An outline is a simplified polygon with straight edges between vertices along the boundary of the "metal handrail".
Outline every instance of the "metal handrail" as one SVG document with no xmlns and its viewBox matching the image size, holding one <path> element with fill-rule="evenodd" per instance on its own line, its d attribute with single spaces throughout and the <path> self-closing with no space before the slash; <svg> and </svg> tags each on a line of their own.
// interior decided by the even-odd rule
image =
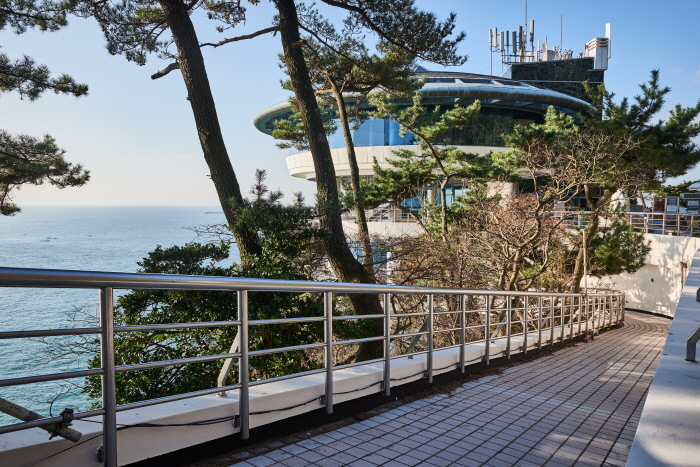
<svg viewBox="0 0 700 467">
<path fill-rule="evenodd" d="M 102 368 L 54 374 L 0 380 L 0 387 L 92 375 L 102 375 L 102 409 L 75 414 L 75 420 L 103 414 L 103 441 L 105 465 L 115 467 L 117 435 L 116 412 L 231 390 L 240 391 L 238 422 L 242 439 L 248 439 L 250 410 L 249 386 L 294 378 L 309 374 L 326 373 L 324 402 L 327 414 L 333 411 L 333 369 L 368 364 L 363 362 L 334 366 L 332 348 L 337 346 L 384 340 L 384 356 L 370 362 L 384 362 L 384 394 L 391 395 L 391 360 L 407 355 L 391 355 L 391 339 L 427 335 L 426 350 L 410 353 L 411 355 L 426 354 L 427 369 L 424 376 L 432 383 L 434 370 L 435 334 L 447 332 L 459 332 L 460 361 L 458 366 L 463 373 L 465 366 L 466 331 L 475 327 L 466 325 L 466 315 L 470 313 L 479 321 L 483 319 L 484 339 L 469 342 L 483 342 L 485 347 L 484 363 L 489 364 L 491 339 L 505 338 L 506 347 L 502 354 L 510 358 L 512 337 L 521 335 L 527 343 L 528 323 L 538 323 L 538 348 L 542 347 L 542 324 L 548 322 L 550 329 L 550 346 L 554 341 L 554 297 L 578 297 L 578 310 L 573 313 L 573 299 L 566 315 L 563 306 L 558 317 L 563 338 L 565 317 L 569 319 L 573 338 L 573 319 L 578 316 L 579 334 L 584 319 L 587 327 L 605 325 L 605 317 L 601 317 L 600 306 L 609 307 L 608 320 L 612 324 L 613 305 L 624 301 L 622 292 L 611 292 L 580 294 L 501 291 L 384 285 L 197 276 L 30 269 L 24 268 L 0 268 L 0 287 L 89 288 L 98 289 L 100 294 L 100 326 L 91 328 L 35 330 L 0 332 L 0 340 L 33 337 L 100 334 Z M 201 290 L 237 292 L 239 319 L 230 321 L 114 326 L 113 289 Z M 115 366 L 114 333 L 191 328 L 237 326 L 240 338 L 238 350 L 230 353 L 120 366 Z M 120 405 L 116 404 L 115 373 L 174 365 L 234 359 L 239 361 L 238 383 L 231 385 Z M 252 291 L 303 293 L 308 292 L 323 292 L 324 317 L 248 320 L 248 293 Z M 248 331 L 251 326 L 324 321 L 324 342 L 253 351 L 248 350 Z M 325 348 L 325 368 L 250 382 L 248 363 L 250 357 L 318 348 Z M 332 293 L 384 294 L 384 313 L 380 315 L 333 316 Z M 382 336 L 334 341 L 332 322 L 347 319 L 384 319 L 384 332 Z M 425 295 L 427 299 L 427 313 L 392 313 L 390 305 L 393 294 Z M 391 319 L 425 315 L 427 324 L 425 331 L 391 334 Z M 459 295 L 460 311 L 435 311 L 434 296 Z M 58 422 L 59 416 L 0 427 L 0 434 Z M 500 312 L 508 312 L 505 336 L 491 334 L 491 317 Z M 460 326 L 435 330 L 435 317 L 448 314 L 459 315 Z M 538 308 L 511 308 L 511 297 L 537 297 Z M 485 298 L 486 310 L 466 310 L 464 305 L 466 296 Z M 492 308 L 490 297 L 506 297 L 507 308 Z M 524 313 L 524 320 L 510 321 L 511 310 Z M 544 297 L 548 299 L 550 316 L 543 318 Z M 513 333 L 511 326 L 523 323 L 522 332 Z M 620 314 L 618 309 L 614 315 L 618 323 Z"/>
<path fill-rule="evenodd" d="M 685 360 L 691 362 L 696 362 L 696 347 L 697 343 L 700 339 L 700 326 L 697 327 L 693 333 L 689 336 L 687 340 L 686 351 L 686 356 Z"/>
</svg>

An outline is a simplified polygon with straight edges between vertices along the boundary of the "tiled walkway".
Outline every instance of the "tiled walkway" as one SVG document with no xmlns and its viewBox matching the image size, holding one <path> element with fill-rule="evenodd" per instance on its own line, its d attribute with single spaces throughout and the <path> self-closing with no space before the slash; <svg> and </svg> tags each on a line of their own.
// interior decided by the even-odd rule
<svg viewBox="0 0 700 467">
<path fill-rule="evenodd" d="M 666 319 L 627 311 L 624 328 L 601 334 L 592 342 L 579 344 L 556 352 L 552 355 L 506 369 L 502 375 L 485 377 L 465 384 L 454 393 L 434 396 L 398 407 L 374 417 L 237 463 L 235 467 L 266 466 L 275 465 L 291 467 L 312 466 L 377 466 L 398 467 L 422 465 L 429 466 L 624 466 L 647 392 L 671 321 Z"/>
</svg>

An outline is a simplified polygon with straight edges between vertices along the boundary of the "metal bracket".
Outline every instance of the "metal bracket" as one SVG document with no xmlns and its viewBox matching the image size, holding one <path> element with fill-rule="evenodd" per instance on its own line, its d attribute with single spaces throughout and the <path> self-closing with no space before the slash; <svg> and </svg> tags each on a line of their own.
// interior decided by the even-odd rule
<svg viewBox="0 0 700 467">
<path fill-rule="evenodd" d="M 326 398 L 325 394 L 324 394 L 319 397 L 319 401 L 320 405 L 325 406 L 326 404 Z"/>
<path fill-rule="evenodd" d="M 232 420 L 232 424 L 233 428 L 238 429 L 240 428 L 240 415 L 235 415 L 233 419 Z"/>
<path fill-rule="evenodd" d="M 66 428 L 71 425 L 73 420 L 74 410 L 70 408 L 66 408 L 59 414 L 63 419 L 62 421 L 54 425 L 54 429 L 51 433 L 49 440 L 53 439 L 62 429 Z"/>
<path fill-rule="evenodd" d="M 101 445 L 96 449 L 94 457 L 97 462 L 103 463 L 104 461 L 104 447 L 105 446 Z"/>
</svg>

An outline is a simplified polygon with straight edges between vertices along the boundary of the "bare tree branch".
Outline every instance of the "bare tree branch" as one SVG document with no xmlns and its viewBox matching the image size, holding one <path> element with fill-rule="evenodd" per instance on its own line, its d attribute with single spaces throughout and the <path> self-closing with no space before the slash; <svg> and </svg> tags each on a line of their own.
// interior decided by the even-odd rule
<svg viewBox="0 0 700 467">
<path fill-rule="evenodd" d="M 160 71 L 152 75 L 150 78 L 154 80 L 165 76 L 171 72 L 180 68 L 179 62 L 170 63 L 167 67 Z"/>
<path fill-rule="evenodd" d="M 255 38 L 255 37 L 272 32 L 276 33 L 278 30 L 278 26 L 271 26 L 273 27 L 266 28 L 250 34 L 238 36 L 231 38 L 225 39 L 219 42 L 215 43 L 204 43 L 200 44 L 200 47 L 211 46 L 215 48 L 224 45 L 228 43 L 233 42 Z"/>
</svg>

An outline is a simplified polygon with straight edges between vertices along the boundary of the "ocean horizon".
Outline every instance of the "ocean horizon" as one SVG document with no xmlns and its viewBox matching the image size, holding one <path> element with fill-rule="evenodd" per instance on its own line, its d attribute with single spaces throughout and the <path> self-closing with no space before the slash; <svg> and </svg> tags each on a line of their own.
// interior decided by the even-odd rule
<svg viewBox="0 0 700 467">
<path fill-rule="evenodd" d="M 163 247 L 180 246 L 192 241 L 207 242 L 190 228 L 225 222 L 219 206 L 102 206 L 94 205 L 72 206 L 26 205 L 15 217 L 0 216 L 0 267 L 11 267 L 116 272 L 137 272 L 138 263 L 159 245 Z M 98 291 L 77 289 L 0 288 L 0 331 L 79 327 L 96 316 L 98 304 Z M 82 354 L 73 359 L 67 352 L 76 341 L 64 338 L 14 339 L 0 340 L 0 379 L 56 373 L 86 368 L 86 361 L 91 355 Z M 82 381 L 78 379 L 63 383 L 59 381 L 0 388 L 1 397 L 46 416 L 58 414 L 65 407 L 81 410 L 89 409 L 89 402 L 77 387 Z M 0 413 L 0 425 L 13 424 L 18 420 Z M 228 264 L 239 259 L 234 244 Z M 50 355 L 46 341 L 53 344 L 54 353 Z"/>
</svg>

